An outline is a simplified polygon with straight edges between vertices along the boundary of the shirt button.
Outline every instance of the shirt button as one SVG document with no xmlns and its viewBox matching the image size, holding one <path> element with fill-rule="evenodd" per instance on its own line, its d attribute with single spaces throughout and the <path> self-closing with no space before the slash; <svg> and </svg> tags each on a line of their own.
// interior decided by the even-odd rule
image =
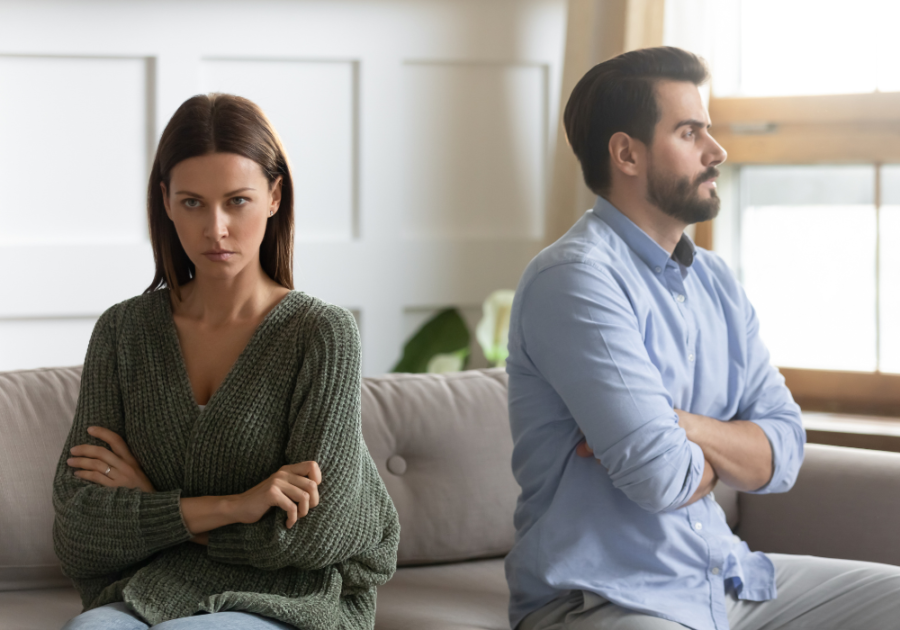
<svg viewBox="0 0 900 630">
<path fill-rule="evenodd" d="M 654 268 L 654 272 L 658 274 L 661 273 L 662 270 L 661 267 L 658 266 Z"/>
<path fill-rule="evenodd" d="M 676 301 L 680 303 L 683 303 L 685 300 L 685 296 L 682 294 L 677 294 L 676 297 Z"/>
<path fill-rule="evenodd" d="M 694 523 L 694 528 L 697 532 L 698 531 L 702 530 L 703 525 L 702 524 L 700 521 Z"/>
<path fill-rule="evenodd" d="M 718 575 L 720 573 L 720 569 L 717 567 L 715 567 L 711 569 L 711 573 L 714 575 Z"/>
<path fill-rule="evenodd" d="M 695 355 L 692 353 L 691 352 L 688 356 L 688 360 L 692 363 L 695 359 Z"/>
</svg>

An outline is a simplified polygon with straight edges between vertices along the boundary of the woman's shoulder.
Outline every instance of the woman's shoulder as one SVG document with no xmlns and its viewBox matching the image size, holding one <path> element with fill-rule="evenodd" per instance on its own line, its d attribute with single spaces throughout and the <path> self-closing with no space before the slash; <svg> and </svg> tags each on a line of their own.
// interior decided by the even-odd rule
<svg viewBox="0 0 900 630">
<path fill-rule="evenodd" d="M 105 329 L 112 328 L 118 331 L 129 328 L 136 324 L 140 325 L 145 328 L 149 323 L 162 315 L 162 309 L 167 305 L 169 292 L 166 288 L 139 295 L 126 299 L 111 306 L 101 315 L 97 322 L 96 329 Z"/>
<path fill-rule="evenodd" d="M 323 336 L 329 338 L 337 336 L 345 339 L 349 338 L 354 340 L 358 344 L 358 331 L 355 317 L 350 311 L 346 309 L 300 291 L 291 291 L 284 299 L 288 304 L 289 317 L 297 327 L 298 335 L 309 341 Z"/>
</svg>

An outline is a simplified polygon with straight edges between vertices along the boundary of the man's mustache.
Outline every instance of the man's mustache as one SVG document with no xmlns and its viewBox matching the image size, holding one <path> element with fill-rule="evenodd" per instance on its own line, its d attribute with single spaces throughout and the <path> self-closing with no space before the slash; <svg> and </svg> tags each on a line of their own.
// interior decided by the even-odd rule
<svg viewBox="0 0 900 630">
<path fill-rule="evenodd" d="M 720 172 L 715 166 L 711 166 L 702 173 L 695 178 L 694 187 L 698 186 L 704 182 L 715 178 L 719 176 Z"/>
</svg>

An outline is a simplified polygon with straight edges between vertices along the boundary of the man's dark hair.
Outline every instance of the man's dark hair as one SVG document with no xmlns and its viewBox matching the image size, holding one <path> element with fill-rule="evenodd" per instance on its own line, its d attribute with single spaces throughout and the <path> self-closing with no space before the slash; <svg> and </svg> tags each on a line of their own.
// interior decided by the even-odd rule
<svg viewBox="0 0 900 630">
<path fill-rule="evenodd" d="M 580 162 L 586 184 L 595 194 L 602 195 L 608 193 L 611 178 L 610 167 L 609 141 L 613 134 L 621 131 L 649 146 L 652 142 L 655 126 L 660 118 L 655 86 L 659 80 L 686 81 L 699 86 L 710 77 L 705 62 L 694 54 L 675 47 L 655 47 L 626 52 L 595 66 L 585 74 L 575 87 L 565 108 L 564 123 L 569 142 Z"/>
</svg>

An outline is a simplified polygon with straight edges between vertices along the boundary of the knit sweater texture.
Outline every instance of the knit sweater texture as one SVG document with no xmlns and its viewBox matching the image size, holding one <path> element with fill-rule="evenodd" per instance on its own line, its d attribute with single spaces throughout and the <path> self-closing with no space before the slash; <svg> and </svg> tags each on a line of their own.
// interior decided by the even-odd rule
<svg viewBox="0 0 900 630">
<path fill-rule="evenodd" d="M 354 318 L 346 311 L 299 292 L 290 292 L 266 317 L 202 412 L 194 399 L 175 328 L 168 290 L 161 290 L 114 305 L 98 321 L 89 344 L 73 425 L 58 465 L 54 483 L 54 545 L 65 574 L 74 581 L 86 609 L 124 600 L 151 624 L 198 613 L 236 610 L 264 615 L 306 630 L 373 628 L 377 586 L 386 582 L 395 570 L 399 531 L 398 516 L 362 438 L 360 415 L 360 345 Z M 287 530 L 285 511 L 274 508 L 256 523 L 230 525 L 210 531 L 208 546 L 193 543 L 180 511 L 180 498 L 239 494 L 263 481 L 283 465 L 316 460 L 322 472 L 319 505 Z M 66 462 L 71 447 L 84 443 L 107 447 L 85 431 L 95 424 L 121 434 L 157 492 L 106 487 L 76 478 Z"/>
</svg>

